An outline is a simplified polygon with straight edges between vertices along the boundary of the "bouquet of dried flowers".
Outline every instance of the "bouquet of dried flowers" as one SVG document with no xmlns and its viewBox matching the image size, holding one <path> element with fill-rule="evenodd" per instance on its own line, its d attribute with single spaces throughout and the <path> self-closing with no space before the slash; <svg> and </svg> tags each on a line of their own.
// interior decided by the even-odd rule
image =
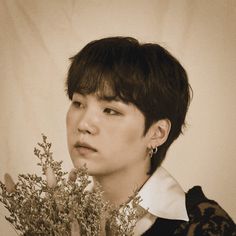
<svg viewBox="0 0 236 236">
<path fill-rule="evenodd" d="M 138 211 L 138 205 L 141 200 L 136 194 L 132 198 L 129 204 L 124 204 L 118 208 L 111 206 L 108 202 L 104 202 L 102 196 L 102 189 L 97 183 L 92 190 L 87 189 L 91 182 L 86 167 L 75 169 L 69 173 L 62 171 L 62 161 L 58 162 L 53 159 L 51 149 L 51 143 L 47 142 L 47 137 L 43 135 L 43 143 L 38 143 L 39 148 L 34 148 L 34 153 L 40 162 L 36 163 L 42 168 L 42 177 L 35 174 L 20 174 L 16 185 L 9 174 L 5 174 L 5 184 L 0 181 L 0 200 L 11 215 L 5 217 L 13 226 L 18 235 L 28 236 L 32 235 L 45 236 L 73 235 L 73 224 L 79 225 L 79 235 L 92 236 L 107 235 L 105 234 L 124 236 L 133 234 L 133 230 L 138 219 L 143 212 Z"/>
</svg>

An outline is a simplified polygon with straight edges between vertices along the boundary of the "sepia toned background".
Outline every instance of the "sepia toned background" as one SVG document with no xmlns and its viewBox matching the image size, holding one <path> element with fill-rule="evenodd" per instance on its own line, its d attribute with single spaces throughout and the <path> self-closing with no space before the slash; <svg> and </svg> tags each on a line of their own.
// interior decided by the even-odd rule
<svg viewBox="0 0 236 236">
<path fill-rule="evenodd" d="M 194 95 L 187 118 L 187 125 L 184 135 L 177 140 L 169 151 L 164 165 L 168 171 L 172 173 L 186 191 L 194 185 L 201 185 L 204 191 L 208 197 L 214 199 L 236 220 L 236 162 L 235 158 L 236 148 L 235 140 L 236 126 L 236 78 L 236 1 L 230 0 L 89 0 L 0 0 L 0 158 L 0 179 L 3 180 L 3 173 L 10 172 L 16 181 L 18 173 L 34 172 L 39 173 L 33 153 L 33 148 L 41 139 L 41 133 L 45 133 L 53 144 L 54 158 L 64 161 L 64 168 L 68 170 L 72 167 L 67 151 L 66 140 L 65 117 L 69 102 L 65 94 L 64 82 L 69 64 L 68 58 L 72 56 L 87 43 L 92 40 L 110 36 L 132 36 L 143 42 L 152 42 L 159 43 L 176 56 L 187 70 Z M 0 221 L 1 235 L 16 235 L 14 231 L 4 218 L 6 211 L 0 206 Z"/>
</svg>

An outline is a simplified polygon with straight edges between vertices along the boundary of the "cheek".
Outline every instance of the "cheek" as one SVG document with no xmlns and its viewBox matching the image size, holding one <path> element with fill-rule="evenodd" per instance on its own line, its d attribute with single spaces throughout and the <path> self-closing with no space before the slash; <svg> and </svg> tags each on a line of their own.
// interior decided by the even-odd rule
<svg viewBox="0 0 236 236">
<path fill-rule="evenodd" d="M 112 138 L 113 143 L 115 140 L 117 144 L 119 143 L 121 147 L 121 148 L 128 149 L 135 149 L 140 148 L 137 146 L 141 145 L 142 141 L 142 131 L 140 126 L 136 126 L 134 122 L 133 124 L 130 124 L 124 127 L 121 127 L 115 131 L 114 132 L 114 139 Z"/>
<path fill-rule="evenodd" d="M 68 132 L 69 125 L 70 123 L 69 110 L 66 115 L 66 126 Z"/>
<path fill-rule="evenodd" d="M 69 146 L 69 142 L 71 135 L 71 118 L 69 112 L 69 110 L 66 115 L 66 126 L 67 136 L 68 148 Z"/>
<path fill-rule="evenodd" d="M 73 130 L 74 122 L 75 124 L 74 119 L 74 118 L 73 114 L 71 110 L 71 108 L 70 108 L 67 113 L 66 116 L 66 124 L 67 132 L 69 132 L 72 128 Z"/>
<path fill-rule="evenodd" d="M 127 145 L 136 145 L 136 144 L 138 145 L 140 143 L 141 139 L 140 132 L 137 132 L 140 130 L 137 128 L 135 129 L 129 129 L 129 133 L 128 131 L 127 134 L 125 136 L 125 141 Z"/>
<path fill-rule="evenodd" d="M 67 146 L 70 156 L 73 162 L 73 147 L 75 139 L 75 126 L 76 122 L 75 117 L 72 111 L 70 110 L 72 109 L 69 109 L 66 115 L 66 123 L 67 139 Z"/>
<path fill-rule="evenodd" d="M 76 128 L 76 122 L 75 117 L 71 111 L 70 109 L 69 109 L 66 116 L 66 126 L 67 140 L 68 148 L 70 149 L 71 144 L 74 142 L 74 136 Z"/>
</svg>

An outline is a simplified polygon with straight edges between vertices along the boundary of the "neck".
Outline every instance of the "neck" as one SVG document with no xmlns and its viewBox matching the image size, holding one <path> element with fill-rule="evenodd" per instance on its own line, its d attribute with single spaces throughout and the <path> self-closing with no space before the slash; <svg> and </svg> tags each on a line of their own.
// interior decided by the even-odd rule
<svg viewBox="0 0 236 236">
<path fill-rule="evenodd" d="M 147 173 L 149 167 L 145 166 L 140 169 L 134 168 L 130 168 L 121 172 L 114 173 L 104 176 L 93 176 L 93 179 L 99 183 L 101 185 L 104 192 L 104 199 L 117 206 L 128 201 L 129 197 L 133 195 L 135 191 L 139 190 L 142 186 L 147 180 L 150 176 Z"/>
</svg>

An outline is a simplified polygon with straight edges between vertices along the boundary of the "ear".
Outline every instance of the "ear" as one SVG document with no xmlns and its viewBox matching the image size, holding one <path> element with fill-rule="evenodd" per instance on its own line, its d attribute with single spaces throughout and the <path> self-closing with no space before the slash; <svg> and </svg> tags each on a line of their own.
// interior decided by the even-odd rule
<svg viewBox="0 0 236 236">
<path fill-rule="evenodd" d="M 148 145 L 148 148 L 151 149 L 159 146 L 163 144 L 167 140 L 169 133 L 171 129 L 171 124 L 170 120 L 166 119 L 162 119 L 160 120 L 159 120 L 152 125 L 149 130 L 150 137 L 150 141 Z"/>
</svg>

